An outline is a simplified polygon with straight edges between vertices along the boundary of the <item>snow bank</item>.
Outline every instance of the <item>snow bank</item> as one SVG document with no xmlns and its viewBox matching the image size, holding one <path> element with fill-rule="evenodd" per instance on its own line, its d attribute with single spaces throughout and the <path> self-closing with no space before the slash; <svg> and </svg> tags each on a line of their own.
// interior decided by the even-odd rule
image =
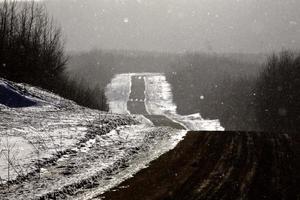
<svg viewBox="0 0 300 200">
<path fill-rule="evenodd" d="M 173 97 L 172 93 L 171 86 L 166 80 L 165 75 L 160 73 L 130 73 L 126 74 L 120 74 L 115 76 L 107 88 L 106 93 L 111 111 L 115 113 L 130 113 L 127 109 L 127 102 L 129 99 L 131 87 L 131 76 L 138 76 L 144 79 L 145 83 L 145 105 L 147 112 L 151 115 L 163 115 L 172 120 L 180 124 L 184 127 L 189 130 L 214 130 L 223 131 L 224 129 L 220 124 L 219 119 L 211 120 L 203 119 L 199 113 L 184 116 L 177 114 L 176 110 L 177 108 L 173 101 Z"/>
<path fill-rule="evenodd" d="M 129 114 L 129 112 L 127 109 L 127 101 L 129 100 L 129 96 L 131 88 L 131 78 L 130 74 L 121 74 L 114 77 L 109 85 L 106 87 L 105 94 L 108 101 L 109 105 L 110 112 L 114 113 L 125 114 Z"/>
<path fill-rule="evenodd" d="M 8 107 L 16 107 L 14 108 L 23 107 L 28 107 L 33 106 L 37 104 L 37 101 L 34 100 L 28 96 L 29 95 L 24 92 L 20 91 L 19 89 L 14 87 L 10 84 L 9 83 L 2 80 L 0 80 L 0 104 L 2 104 Z"/>
<path fill-rule="evenodd" d="M 160 115 L 164 115 L 169 118 L 181 124 L 185 127 L 190 130 L 196 130 L 223 131 L 224 129 L 220 124 L 219 120 L 209 120 L 203 119 L 199 113 L 197 113 L 190 115 L 183 116 L 176 113 L 177 106 L 174 104 L 171 86 L 166 80 L 165 74 L 154 74 L 149 76 L 145 76 L 144 81 L 145 79 L 146 93 L 146 100 L 145 104 L 149 114 Z"/>
<path fill-rule="evenodd" d="M 177 107 L 173 102 L 173 98 L 170 84 L 168 83 L 167 82 L 165 76 L 160 74 L 154 74 L 156 75 L 146 76 L 144 77 L 146 92 L 145 91 L 146 97 L 146 105 L 147 111 L 149 114 L 158 115 L 163 115 L 166 113 L 172 114 L 176 114 L 176 111 Z"/>
</svg>

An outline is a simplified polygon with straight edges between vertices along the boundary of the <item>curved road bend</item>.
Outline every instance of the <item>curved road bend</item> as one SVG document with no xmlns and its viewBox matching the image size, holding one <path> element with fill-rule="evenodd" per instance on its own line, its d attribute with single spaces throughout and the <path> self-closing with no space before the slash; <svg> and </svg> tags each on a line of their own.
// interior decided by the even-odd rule
<svg viewBox="0 0 300 200">
<path fill-rule="evenodd" d="M 171 127 L 175 129 L 186 129 L 181 125 L 171 120 L 165 116 L 161 115 L 152 115 L 147 112 L 145 104 L 145 82 L 143 78 L 145 76 L 140 76 L 136 75 L 138 76 L 132 76 L 131 79 L 131 83 L 132 83 L 131 87 L 131 91 L 130 95 L 129 100 L 127 103 L 127 107 L 131 114 L 139 114 L 143 115 L 151 121 L 156 126 L 167 126 Z"/>
</svg>

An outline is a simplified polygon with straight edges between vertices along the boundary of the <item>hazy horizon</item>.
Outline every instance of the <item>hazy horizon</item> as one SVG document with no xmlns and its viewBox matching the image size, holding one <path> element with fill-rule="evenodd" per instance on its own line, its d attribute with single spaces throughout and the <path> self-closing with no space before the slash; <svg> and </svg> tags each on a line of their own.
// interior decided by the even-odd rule
<svg viewBox="0 0 300 200">
<path fill-rule="evenodd" d="M 54 0 L 49 0 L 45 3 L 49 12 L 61 26 L 66 40 L 66 50 L 71 51 L 85 51 L 93 49 L 122 49 L 148 51 L 176 52 L 195 51 L 225 53 L 264 53 L 286 49 L 299 49 L 300 43 L 300 1 L 294 0 L 226 0 L 226 2 L 222 0 L 163 0 L 159 1 L 141 0 L 68 0 L 61 1 Z"/>
</svg>

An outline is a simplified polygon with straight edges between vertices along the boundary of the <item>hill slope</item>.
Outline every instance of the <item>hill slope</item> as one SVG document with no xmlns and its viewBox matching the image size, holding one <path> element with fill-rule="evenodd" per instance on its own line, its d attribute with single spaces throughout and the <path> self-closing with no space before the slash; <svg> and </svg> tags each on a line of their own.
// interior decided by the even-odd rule
<svg viewBox="0 0 300 200">
<path fill-rule="evenodd" d="M 0 199 L 47 199 L 55 196 L 56 199 L 73 199 L 80 194 L 82 199 L 87 195 L 92 194 L 91 187 L 99 194 L 128 178 L 141 169 L 146 167 L 149 162 L 171 149 L 182 139 L 186 132 L 176 130 L 166 127 L 154 127 L 150 124 L 142 124 L 143 118 L 137 115 L 133 116 L 107 113 L 85 108 L 77 105 L 73 102 L 41 89 L 24 84 L 17 84 L 4 80 L 0 80 L 1 91 L 0 118 Z M 26 101 L 32 102 L 31 104 L 23 103 Z"/>
</svg>

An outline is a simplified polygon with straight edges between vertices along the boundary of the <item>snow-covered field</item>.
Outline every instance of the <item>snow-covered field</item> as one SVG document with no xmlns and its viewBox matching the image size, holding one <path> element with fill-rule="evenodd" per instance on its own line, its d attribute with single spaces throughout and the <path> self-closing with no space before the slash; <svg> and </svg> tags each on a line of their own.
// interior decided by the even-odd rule
<svg viewBox="0 0 300 200">
<path fill-rule="evenodd" d="M 166 80 L 165 74 L 155 73 L 130 73 L 128 74 L 120 74 L 114 77 L 108 89 L 108 99 L 111 112 L 116 113 L 130 113 L 127 109 L 127 102 L 129 98 L 130 91 L 131 85 L 131 76 L 137 76 L 143 78 L 145 82 L 145 105 L 147 112 L 151 115 L 163 115 L 172 120 L 180 124 L 185 127 L 189 130 L 212 130 L 223 131 L 224 129 L 220 124 L 219 120 L 211 120 L 203 119 L 199 113 L 183 116 L 176 113 L 177 106 L 174 104 L 171 86 Z"/>
</svg>

